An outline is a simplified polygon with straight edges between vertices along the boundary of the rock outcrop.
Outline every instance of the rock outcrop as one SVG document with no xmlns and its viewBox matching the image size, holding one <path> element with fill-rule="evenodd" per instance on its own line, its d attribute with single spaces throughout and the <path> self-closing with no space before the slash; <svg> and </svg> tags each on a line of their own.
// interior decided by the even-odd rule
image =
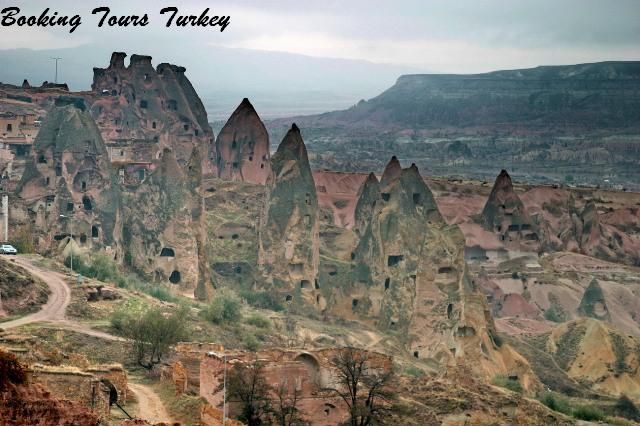
<svg viewBox="0 0 640 426">
<path fill-rule="evenodd" d="M 191 158 L 184 168 L 180 167 L 173 152 L 168 148 L 163 151 L 160 164 L 156 168 L 135 191 L 125 194 L 123 238 L 125 249 L 125 263 L 157 281 L 174 284 L 186 289 L 198 289 L 199 298 L 207 299 L 209 293 L 208 272 L 205 268 L 203 199 L 198 191 L 201 183 L 200 154 L 196 148 L 192 153 Z"/>
<path fill-rule="evenodd" d="M 362 191 L 360 214 L 369 216 L 365 229 L 354 253 L 355 263 L 353 289 L 340 289 L 344 296 L 354 297 L 349 302 L 354 312 L 362 318 L 374 318 L 378 327 L 406 335 L 406 344 L 416 358 L 431 360 L 441 365 L 454 364 L 458 362 L 468 363 L 480 374 L 496 374 L 509 366 L 528 376 L 528 368 L 525 361 L 509 348 L 499 346 L 494 342 L 495 329 L 489 308 L 483 296 L 468 276 L 464 256 L 464 236 L 456 225 L 449 225 L 443 220 L 430 190 L 425 183 L 415 165 L 398 171 L 397 159 L 393 159 L 386 169 L 380 184 L 380 199 L 376 198 L 371 188 Z M 335 300 L 329 305 L 337 307 L 346 302 Z M 365 223 L 364 217 L 356 217 L 356 223 Z M 371 179 L 368 184 L 375 189 L 375 182 Z"/>
<path fill-rule="evenodd" d="M 31 220 L 35 243 L 38 250 L 58 249 L 73 239 L 72 249 L 83 248 L 94 250 L 101 249 L 112 251 L 117 259 L 120 248 L 120 192 L 108 158 L 106 148 L 96 124 L 85 109 L 83 100 L 78 98 L 63 98 L 56 100 L 56 104 L 43 123 L 35 143 L 31 163 L 26 166 L 18 191 L 27 212 L 26 216 Z"/>
<path fill-rule="evenodd" d="M 165 148 L 172 149 L 179 164 L 183 166 L 188 162 L 194 147 L 198 147 L 214 157 L 213 135 L 204 106 L 185 74 L 185 67 L 163 63 L 153 68 L 150 56 L 132 55 L 129 66 L 125 67 L 124 61 L 127 54 L 120 52 L 113 52 L 109 68 L 94 68 L 93 84 L 94 100 L 91 106 L 91 114 L 95 117 L 104 139 L 113 149 L 109 158 L 113 161 L 131 161 L 131 157 L 138 157 L 137 161 L 150 162 L 158 158 Z M 205 172 L 213 172 L 212 163 L 208 160 L 205 164 Z"/>
<path fill-rule="evenodd" d="M 216 156 L 218 176 L 222 179 L 260 184 L 265 184 L 271 172 L 269 141 L 269 136 L 265 127 L 253 106 L 245 97 L 219 133 L 216 140 Z"/>
<path fill-rule="evenodd" d="M 268 182 L 267 193 L 259 236 L 259 245 L 258 264 L 268 283 L 272 285 L 276 291 L 283 292 L 283 300 L 290 301 L 300 299 L 315 305 L 315 281 L 318 273 L 319 257 L 319 230 L 318 203 L 315 186 L 309 163 L 306 149 L 299 129 L 294 123 L 272 158 L 272 174 Z"/>
</svg>

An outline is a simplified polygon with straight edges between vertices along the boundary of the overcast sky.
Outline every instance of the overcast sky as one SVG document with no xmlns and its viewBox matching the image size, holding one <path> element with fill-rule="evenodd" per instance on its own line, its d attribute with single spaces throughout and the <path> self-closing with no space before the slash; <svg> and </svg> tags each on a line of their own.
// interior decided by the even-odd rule
<svg viewBox="0 0 640 426">
<path fill-rule="evenodd" d="M 93 1 L 69 0 L 48 1 L 38 0 L 27 2 L 0 0 L 0 7 L 17 6 L 29 14 L 40 13 L 48 6 L 62 14 L 81 14 L 83 23 L 74 34 L 48 29 L 8 28 L 0 27 L 0 49 L 23 47 L 38 49 L 62 48 L 95 43 L 111 43 L 115 46 L 124 46 L 134 36 L 137 41 L 158 45 L 169 38 L 183 44 L 185 49 L 195 42 L 219 46 L 296 53 L 314 56 L 368 60 L 373 62 L 412 66 L 431 71 L 466 73 L 549 64 L 564 64 L 610 60 L 640 60 L 640 0 L 446 0 L 404 0 L 384 1 L 362 0 L 223 0 L 175 2 L 157 2 L 133 0 Z M 166 18 L 158 13 L 163 6 L 178 5 L 181 13 L 198 13 L 210 6 L 212 14 L 231 15 L 231 24 L 223 33 L 210 29 L 181 29 L 170 31 L 163 27 Z M 151 23 L 147 28 L 125 29 L 97 29 L 97 17 L 90 14 L 93 7 L 111 6 L 112 13 L 120 15 L 148 13 Z"/>
</svg>

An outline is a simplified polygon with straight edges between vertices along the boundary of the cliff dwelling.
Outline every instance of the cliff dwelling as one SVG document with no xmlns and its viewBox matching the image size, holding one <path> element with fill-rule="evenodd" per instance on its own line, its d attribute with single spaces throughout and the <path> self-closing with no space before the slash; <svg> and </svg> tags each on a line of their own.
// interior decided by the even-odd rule
<svg viewBox="0 0 640 426">
<path fill-rule="evenodd" d="M 179 271 L 175 270 L 170 274 L 169 281 L 173 284 L 179 284 L 181 280 L 181 275 Z"/>
</svg>

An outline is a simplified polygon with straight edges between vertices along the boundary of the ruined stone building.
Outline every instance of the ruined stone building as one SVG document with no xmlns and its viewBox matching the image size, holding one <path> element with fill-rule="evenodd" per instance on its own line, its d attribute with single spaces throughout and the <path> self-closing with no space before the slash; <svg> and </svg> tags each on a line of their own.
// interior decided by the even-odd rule
<svg viewBox="0 0 640 426">
<path fill-rule="evenodd" d="M 325 349 L 315 350 L 293 349 L 268 349 L 257 352 L 227 351 L 220 345 L 188 343 L 177 346 L 175 360 L 165 377 L 172 380 L 176 385 L 178 392 L 183 392 L 187 389 L 197 392 L 211 405 L 210 412 L 221 411 L 224 394 L 221 387 L 226 366 L 227 371 L 237 363 L 252 364 L 257 360 L 260 364 L 267 384 L 275 390 L 282 386 L 290 395 L 295 389 L 298 393 L 299 402 L 297 407 L 311 425 L 318 426 L 336 425 L 348 419 L 348 409 L 345 403 L 336 393 L 329 390 L 340 386 L 337 382 L 338 374 L 332 360 L 342 349 Z M 389 372 L 392 368 L 392 358 L 378 353 L 362 350 L 358 353 L 367 358 L 367 365 L 372 374 Z M 232 416 L 237 415 L 238 401 L 228 400 L 228 413 Z M 277 398 L 274 393 L 273 400 Z"/>
</svg>

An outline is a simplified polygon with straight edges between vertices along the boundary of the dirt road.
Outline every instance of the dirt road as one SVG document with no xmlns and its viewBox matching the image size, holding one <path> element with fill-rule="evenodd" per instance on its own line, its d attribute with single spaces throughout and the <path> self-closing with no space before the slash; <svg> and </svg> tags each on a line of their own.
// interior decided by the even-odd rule
<svg viewBox="0 0 640 426">
<path fill-rule="evenodd" d="M 15 263 L 22 267 L 47 284 L 50 290 L 50 294 L 46 303 L 40 311 L 12 321 L 0 323 L 0 328 L 9 329 L 35 322 L 44 321 L 50 321 L 55 322 L 60 321 L 64 321 L 65 311 L 71 300 L 71 292 L 64 280 L 64 275 L 56 272 L 41 269 L 32 263 L 33 259 L 19 256 L 15 258 Z"/>
<path fill-rule="evenodd" d="M 50 290 L 49 297 L 46 304 L 42 306 L 41 310 L 37 312 L 12 321 L 0 323 L 0 328 L 7 330 L 36 322 L 50 322 L 60 327 L 84 334 L 111 341 L 124 339 L 113 335 L 92 329 L 85 325 L 65 318 L 66 309 L 71 300 L 71 291 L 65 280 L 65 275 L 58 272 L 44 269 L 35 265 L 35 258 L 16 256 L 15 263 L 46 283 Z"/>
<path fill-rule="evenodd" d="M 163 422 L 170 424 L 173 423 L 161 400 L 154 390 L 148 386 L 137 383 L 129 382 L 128 386 L 135 394 L 138 401 L 138 412 L 136 413 L 136 417 L 146 420 L 152 424 Z"/>
</svg>

